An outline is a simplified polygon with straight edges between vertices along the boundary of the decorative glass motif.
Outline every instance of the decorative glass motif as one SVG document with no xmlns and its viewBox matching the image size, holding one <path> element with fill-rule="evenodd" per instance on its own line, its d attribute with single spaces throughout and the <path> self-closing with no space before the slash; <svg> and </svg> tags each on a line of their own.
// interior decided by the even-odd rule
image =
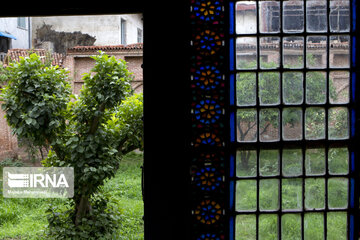
<svg viewBox="0 0 360 240">
<path fill-rule="evenodd" d="M 193 174 L 194 176 L 194 180 L 193 181 L 196 187 L 202 191 L 214 191 L 221 187 L 223 184 L 223 178 L 222 174 L 224 174 L 224 172 L 223 171 L 219 172 L 219 167 L 213 166 L 206 166 L 196 170 L 195 169 Z"/>
<path fill-rule="evenodd" d="M 193 22 L 194 23 L 198 23 L 205 22 L 216 25 L 222 23 L 223 15 L 223 0 L 214 1 L 212 0 L 198 1 L 200 0 L 191 0 L 192 13 L 190 17 L 191 20 L 198 20 Z"/>
<path fill-rule="evenodd" d="M 216 54 L 221 46 L 223 45 L 224 34 L 220 33 L 217 32 L 219 31 L 214 31 L 207 29 L 206 30 L 199 32 L 201 33 L 196 34 L 193 41 L 193 45 L 200 55 L 208 56 Z"/>
<path fill-rule="evenodd" d="M 191 223 L 192 239 L 201 240 L 225 240 L 225 225 L 222 217 L 224 213 L 222 205 L 225 202 L 217 199 L 225 199 L 225 153 L 224 149 L 226 136 L 226 113 L 224 107 L 226 103 L 226 66 L 225 62 L 226 50 L 225 41 L 224 4 L 224 0 L 190 0 L 190 23 L 191 31 L 189 35 L 189 40 L 191 52 L 190 63 L 190 77 L 189 81 L 190 93 L 190 102 L 189 106 L 191 117 L 191 132 L 192 138 L 189 142 L 192 159 L 190 167 L 191 174 L 192 208 L 192 214 L 195 220 Z M 193 203 L 199 203 L 195 206 Z"/>
<path fill-rule="evenodd" d="M 202 66 L 204 65 L 201 65 L 197 68 L 193 68 L 191 69 L 192 75 L 192 79 L 195 83 L 191 86 L 193 87 L 197 87 L 201 89 L 202 90 L 209 90 L 218 88 L 219 86 L 222 87 L 224 86 L 223 79 L 221 72 L 214 66 L 208 65 Z"/>
<path fill-rule="evenodd" d="M 224 240 L 225 238 L 225 236 L 224 235 L 220 235 L 215 233 L 207 233 L 205 234 L 201 234 L 198 238 L 197 236 L 196 240 Z"/>
<path fill-rule="evenodd" d="M 222 113 L 222 107 L 214 100 L 206 99 L 208 100 L 202 100 L 198 103 L 195 106 L 194 112 L 196 119 L 200 122 L 205 124 L 216 123 L 219 119 Z"/>
<path fill-rule="evenodd" d="M 200 223 L 208 225 L 216 223 L 221 218 L 223 210 L 220 204 L 213 200 L 203 200 L 196 208 L 193 214 L 197 217 L 196 218 Z"/>
<path fill-rule="evenodd" d="M 209 132 L 205 132 L 205 133 L 200 134 L 198 138 L 197 138 L 194 146 L 197 147 L 201 145 L 214 146 L 216 146 L 221 147 L 222 145 L 221 139 L 218 137 L 216 133 Z"/>
</svg>

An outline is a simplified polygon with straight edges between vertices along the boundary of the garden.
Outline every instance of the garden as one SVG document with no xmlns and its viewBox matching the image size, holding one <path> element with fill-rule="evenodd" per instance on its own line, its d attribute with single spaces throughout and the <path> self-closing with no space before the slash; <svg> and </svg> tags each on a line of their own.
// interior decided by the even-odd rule
<svg viewBox="0 0 360 240">
<path fill-rule="evenodd" d="M 52 65 L 34 53 L 5 68 L 0 68 L 1 80 L 4 84 L 1 95 L 2 107 L 6 114 L 6 120 L 19 141 L 27 142 L 30 148 L 38 150 L 42 167 L 72 167 L 74 171 L 74 194 L 73 198 L 57 199 L 7 199 L 0 197 L 0 235 L 1 239 L 137 239 L 143 239 L 143 207 L 141 189 L 141 173 L 143 140 L 143 101 L 142 94 L 134 94 L 130 84 L 133 75 L 127 69 L 126 62 L 99 51 L 99 55 L 93 56 L 95 64 L 91 71 L 83 75 L 84 84 L 79 95 L 72 95 L 67 70 Z M 7 166 L 26 166 L 24 162 L 10 159 L 1 162 L 1 168 Z"/>
</svg>

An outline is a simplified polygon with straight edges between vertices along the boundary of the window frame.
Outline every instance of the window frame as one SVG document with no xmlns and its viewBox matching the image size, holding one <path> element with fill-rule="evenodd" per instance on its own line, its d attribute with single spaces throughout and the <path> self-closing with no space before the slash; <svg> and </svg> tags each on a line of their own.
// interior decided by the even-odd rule
<svg viewBox="0 0 360 240">
<path fill-rule="evenodd" d="M 328 193 L 327 183 L 331 176 L 328 175 L 327 151 L 333 143 L 337 142 L 328 139 L 328 130 L 325 126 L 325 139 L 313 141 L 311 140 L 305 140 L 304 130 L 305 126 L 305 110 L 309 106 L 305 101 L 305 78 L 303 81 L 304 85 L 303 92 L 303 103 L 298 106 L 302 109 L 302 123 L 303 129 L 302 140 L 298 141 L 283 141 L 281 134 L 279 141 L 271 142 L 261 142 L 258 134 L 256 142 L 238 142 L 236 134 L 236 117 L 237 109 L 256 109 L 257 115 L 257 125 L 260 125 L 259 113 L 264 107 L 259 104 L 258 99 L 255 105 L 251 106 L 237 106 L 235 90 L 237 73 L 254 72 L 258 83 L 258 74 L 261 72 L 271 72 L 275 71 L 280 73 L 280 89 L 282 89 L 282 80 L 281 75 L 286 71 L 292 70 L 283 67 L 283 48 L 281 39 L 287 36 L 304 36 L 304 45 L 303 56 L 306 56 L 306 49 L 305 45 L 307 36 L 314 36 L 318 35 L 327 37 L 327 67 L 324 69 L 314 69 L 320 71 L 326 71 L 328 80 L 330 70 L 337 70 L 329 68 L 330 42 L 330 35 L 350 35 L 349 66 L 346 70 L 350 71 L 350 77 L 349 84 L 353 87 L 349 89 L 350 98 L 347 106 L 349 110 L 349 139 L 341 142 L 349 148 L 349 173 L 346 177 L 349 179 L 348 190 L 348 208 L 345 210 L 348 214 L 348 239 L 357 239 L 357 232 L 355 227 L 359 220 L 359 207 L 358 203 L 359 195 L 359 184 L 357 179 L 359 179 L 358 152 L 355 146 L 359 139 L 359 130 L 357 117 L 359 97 L 356 88 L 356 81 L 359 75 L 356 65 L 359 59 L 358 48 L 353 47 L 359 34 L 355 30 L 358 21 L 355 17 L 358 10 L 355 1 L 350 1 L 350 31 L 345 33 L 334 33 L 330 32 L 330 0 L 327 1 L 327 12 L 328 24 L 326 33 L 306 33 L 306 1 L 304 1 L 303 11 L 304 29 L 303 33 L 284 33 L 282 29 L 283 21 L 283 1 L 280 1 L 280 33 L 260 33 L 259 21 L 260 17 L 259 1 L 256 1 L 257 17 L 257 31 L 253 34 L 238 34 L 235 29 L 236 16 L 235 11 L 236 3 L 241 1 L 230 0 L 229 4 L 229 38 L 228 36 L 230 64 L 229 68 L 230 88 L 229 98 L 230 108 L 230 143 L 231 145 L 229 163 L 230 163 L 229 198 L 230 213 L 229 220 L 229 239 L 235 239 L 235 220 L 237 213 L 235 209 L 236 182 L 241 179 L 235 175 L 236 163 L 236 152 L 239 147 L 246 149 L 255 149 L 257 153 L 257 172 L 256 177 L 243 179 L 255 179 L 257 183 L 257 202 L 256 211 L 247 213 L 256 215 L 256 236 L 259 237 L 258 226 L 260 213 L 275 213 L 278 217 L 278 238 L 281 239 L 281 216 L 290 211 L 283 211 L 281 206 L 282 202 L 281 186 L 283 177 L 281 172 L 282 160 L 281 154 L 283 149 L 296 146 L 301 149 L 303 157 L 302 187 L 303 197 L 302 203 L 303 207 L 301 211 L 293 211 L 302 215 L 301 222 L 302 239 L 304 239 L 304 212 L 307 212 L 304 207 L 305 197 L 305 179 L 309 178 L 305 173 L 305 151 L 316 144 L 325 148 L 325 174 L 320 178 L 324 178 L 325 184 L 325 209 L 318 212 L 324 212 L 324 235 L 326 240 L 326 235 L 327 227 L 326 220 Z M 260 65 L 260 37 L 280 37 L 280 59 L 279 68 L 273 69 L 262 69 L 258 65 L 256 69 L 236 69 L 236 41 L 237 37 L 257 37 L 257 55 L 256 60 Z M 259 175 L 259 154 L 261 149 L 279 149 L 280 154 L 279 157 L 279 175 L 269 179 L 278 179 L 279 183 L 279 200 L 278 198 L 279 209 L 272 211 L 261 211 L 259 208 L 259 182 L 264 178 Z M 282 120 L 281 113 L 286 104 L 282 104 L 282 95 L 280 92 L 280 103 L 274 106 L 274 109 L 279 109 L 280 120 L 279 134 L 281 131 Z M 306 72 L 314 70 L 305 68 L 306 57 L 302 59 L 304 63 L 304 67 L 292 71 L 303 72 L 304 77 Z M 326 100 L 327 104 L 321 106 L 328 111 L 332 105 Z M 327 99 L 329 99 L 329 83 L 327 85 Z M 325 121 L 327 126 L 328 115 L 326 114 Z M 257 85 L 256 94 L 259 93 Z M 259 126 L 257 126 L 257 131 L 259 134 Z M 247 214 L 245 210 L 242 214 Z"/>
</svg>

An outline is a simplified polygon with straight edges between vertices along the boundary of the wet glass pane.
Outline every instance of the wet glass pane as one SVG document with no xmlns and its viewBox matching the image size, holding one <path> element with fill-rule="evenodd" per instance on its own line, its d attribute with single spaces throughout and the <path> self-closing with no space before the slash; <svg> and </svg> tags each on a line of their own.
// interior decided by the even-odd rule
<svg viewBox="0 0 360 240">
<path fill-rule="evenodd" d="M 260 210 L 278 210 L 279 208 L 279 180 L 277 179 L 268 179 L 264 180 L 260 180 L 259 203 Z"/>
<path fill-rule="evenodd" d="M 325 108 L 311 107 L 306 109 L 305 114 L 305 138 L 310 140 L 323 139 L 325 138 Z"/>
<path fill-rule="evenodd" d="M 279 154 L 279 150 L 261 150 L 260 153 L 260 159 L 259 157 L 260 165 L 260 175 L 263 176 L 272 176 L 279 175 L 279 160 L 280 156 Z"/>
<path fill-rule="evenodd" d="M 236 3 L 236 33 L 241 34 L 245 34 L 256 33 L 257 31 L 257 16 L 256 1 L 242 1 Z"/>
<path fill-rule="evenodd" d="M 299 0 L 290 0 L 286 1 L 287 0 L 283 1 L 283 31 L 286 33 L 296 33 L 303 32 L 304 30 L 304 6 L 303 1 Z"/>
<path fill-rule="evenodd" d="M 327 66 L 327 37 L 325 36 L 311 36 L 306 38 L 307 39 L 306 44 L 306 60 L 307 68 L 326 68 Z"/>
<path fill-rule="evenodd" d="M 236 218 L 235 235 L 235 239 L 238 240 L 256 240 L 256 216 L 254 215 L 237 215 Z"/>
<path fill-rule="evenodd" d="M 280 30 L 280 2 L 276 1 L 260 1 L 260 13 L 266 13 L 266 17 L 260 17 L 259 22 L 260 20 L 260 32 L 263 33 L 278 33 Z M 260 16 L 265 16 L 261 14 L 260 14 Z"/>
<path fill-rule="evenodd" d="M 306 13 L 307 28 L 307 32 L 326 32 L 327 30 L 327 5 L 326 0 L 307 0 Z"/>
<path fill-rule="evenodd" d="M 257 67 L 257 41 L 256 37 L 238 37 L 236 41 L 236 65 L 237 69 L 256 69 Z"/>
<path fill-rule="evenodd" d="M 257 113 L 255 109 L 239 109 L 237 112 L 237 138 L 239 142 L 253 142 L 257 141 Z"/>
<path fill-rule="evenodd" d="M 306 103 L 311 104 L 324 104 L 326 101 L 326 73 L 324 72 L 307 72 L 306 75 Z"/>
<path fill-rule="evenodd" d="M 333 209 L 336 208 L 347 208 L 348 204 L 348 184 L 349 182 L 347 178 L 331 178 L 329 179 L 328 180 L 328 202 L 329 208 Z"/>
<path fill-rule="evenodd" d="M 350 1 L 348 0 L 330 0 L 330 15 L 329 19 L 330 23 L 330 31 L 333 32 L 346 32 L 350 30 Z"/>
<path fill-rule="evenodd" d="M 301 240 L 301 234 L 302 236 L 301 229 L 301 215 L 299 214 L 285 214 L 281 216 L 281 239 L 284 240 Z"/>
<path fill-rule="evenodd" d="M 329 139 L 348 139 L 349 137 L 349 117 L 348 108 L 344 107 L 337 107 L 335 108 L 330 108 L 329 110 L 328 123 L 328 127 Z"/>
<path fill-rule="evenodd" d="M 282 119 L 283 124 L 282 128 L 283 132 L 283 139 L 286 140 L 301 140 L 302 138 L 302 109 L 300 108 L 285 108 L 284 107 L 282 116 L 283 120 Z"/>
<path fill-rule="evenodd" d="M 347 148 L 329 148 L 328 157 L 328 163 L 329 173 L 332 174 L 347 174 L 349 171 L 349 152 Z"/>
<path fill-rule="evenodd" d="M 349 103 L 349 99 L 350 79 L 350 73 L 347 71 L 331 71 L 329 75 L 330 79 L 329 86 L 330 95 L 329 93 L 330 100 L 330 103 L 340 104 L 344 104 Z"/>
<path fill-rule="evenodd" d="M 274 214 L 261 214 L 259 217 L 259 240 L 277 240 L 278 238 L 278 215 Z"/>
<path fill-rule="evenodd" d="M 304 217 L 304 239 L 307 240 L 323 240 L 324 238 L 324 217 L 323 213 L 306 213 Z"/>
<path fill-rule="evenodd" d="M 260 67 L 263 69 L 275 69 L 279 67 L 280 61 L 280 38 L 278 37 L 263 37 L 261 38 L 260 39 Z"/>
<path fill-rule="evenodd" d="M 297 176 L 302 175 L 302 150 L 300 149 L 283 149 L 282 156 L 282 174 L 285 176 Z"/>
<path fill-rule="evenodd" d="M 236 175 L 239 177 L 247 177 L 256 176 L 257 172 L 257 155 L 255 150 L 238 150 L 236 156 Z"/>
<path fill-rule="evenodd" d="M 243 72 L 245 73 L 238 73 L 236 76 L 236 91 L 237 105 L 240 106 L 252 106 L 256 104 L 256 75 L 257 74 L 253 73 Z"/>
<path fill-rule="evenodd" d="M 303 73 L 301 72 L 284 72 L 283 75 L 283 100 L 285 104 L 301 104 L 303 101 Z"/>
<path fill-rule="evenodd" d="M 296 178 L 297 179 L 283 179 L 282 182 L 282 209 L 285 210 L 302 210 L 302 201 L 303 197 L 302 192 L 302 184 L 303 180 L 299 178 L 300 179 Z"/>
<path fill-rule="evenodd" d="M 303 68 L 304 64 L 303 62 L 304 60 L 304 38 L 302 37 L 284 37 L 283 42 L 283 62 L 284 68 Z"/>
<path fill-rule="evenodd" d="M 320 209 L 324 209 L 325 205 L 325 179 L 323 178 L 308 178 L 306 179 L 305 180 L 305 208 L 309 210 Z"/>
<path fill-rule="evenodd" d="M 347 240 L 347 213 L 345 212 L 330 212 L 328 213 L 327 214 L 327 239 L 332 240 Z"/>
<path fill-rule="evenodd" d="M 279 110 L 277 109 L 261 109 L 259 119 L 260 117 L 260 125 L 259 129 L 260 137 L 260 141 L 265 142 L 278 141 L 280 140 L 279 127 L 280 122 L 279 121 Z"/>
<path fill-rule="evenodd" d="M 306 149 L 305 160 L 305 168 L 306 174 L 307 176 L 316 175 L 321 175 L 325 174 L 325 149 L 321 148 L 317 148 L 315 149 Z"/>
<path fill-rule="evenodd" d="M 350 65 L 350 50 L 349 52 L 350 46 L 350 37 L 346 35 L 337 35 L 335 36 L 330 36 L 330 67 L 335 68 L 348 68 Z"/>
<path fill-rule="evenodd" d="M 280 76 L 279 72 L 263 72 L 259 74 L 259 97 L 260 105 L 275 105 L 280 103 Z"/>
<path fill-rule="evenodd" d="M 256 210 L 257 202 L 257 185 L 256 180 L 240 180 L 236 182 L 236 211 L 254 211 Z"/>
</svg>

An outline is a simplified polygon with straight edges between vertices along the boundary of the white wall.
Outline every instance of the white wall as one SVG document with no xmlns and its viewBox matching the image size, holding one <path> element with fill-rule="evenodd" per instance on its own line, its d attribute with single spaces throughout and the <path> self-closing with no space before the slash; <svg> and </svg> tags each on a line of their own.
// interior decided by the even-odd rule
<svg viewBox="0 0 360 240">
<path fill-rule="evenodd" d="M 21 48 L 28 49 L 29 47 L 29 35 L 28 28 L 29 30 L 28 21 L 29 18 L 27 16 L 25 19 L 26 28 L 25 29 L 17 27 L 17 17 L 12 17 L 14 18 L 0 18 L 0 31 L 9 33 L 15 37 L 17 38 L 17 40 L 11 39 L 12 43 L 12 48 Z"/>
<path fill-rule="evenodd" d="M 32 19 L 33 25 L 33 33 L 34 39 L 36 36 L 36 29 L 40 27 L 44 24 L 51 25 L 53 30 L 60 32 L 71 32 L 80 31 L 81 33 L 88 34 L 96 38 L 96 41 L 94 45 L 116 45 L 121 44 L 120 40 L 121 32 L 121 28 L 120 21 L 123 17 L 127 22 L 127 44 L 136 43 L 137 41 L 137 27 L 143 29 L 142 18 L 142 14 L 129 14 L 127 15 L 121 15 L 77 16 L 69 16 L 47 17 L 35 17 Z"/>
</svg>

